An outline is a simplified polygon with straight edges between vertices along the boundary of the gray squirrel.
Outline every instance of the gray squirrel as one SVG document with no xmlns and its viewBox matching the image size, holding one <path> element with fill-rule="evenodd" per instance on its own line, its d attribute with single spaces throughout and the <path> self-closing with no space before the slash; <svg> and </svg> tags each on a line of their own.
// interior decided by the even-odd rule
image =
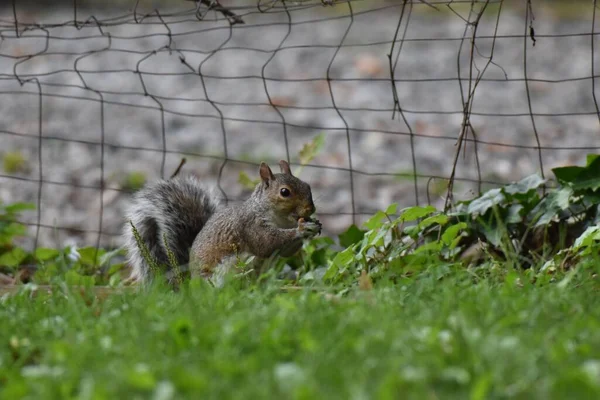
<svg viewBox="0 0 600 400">
<path fill-rule="evenodd" d="M 218 268 L 227 269 L 241 256 L 255 256 L 258 262 L 277 254 L 286 257 L 295 254 L 301 247 L 304 239 L 313 237 L 321 233 L 321 222 L 310 217 L 315 211 L 310 185 L 292 175 L 289 165 L 286 161 L 280 160 L 281 173 L 274 174 L 266 163 L 262 162 L 259 169 L 260 181 L 248 199 L 241 204 L 226 206 L 218 195 L 216 189 L 203 185 L 195 176 L 179 176 L 147 185 L 134 194 L 132 202 L 126 212 L 127 223 L 124 230 L 125 246 L 129 263 L 132 268 L 130 280 L 145 283 L 154 279 L 153 272 L 136 241 L 131 224 L 136 228 L 142 241 L 157 265 L 161 266 L 168 281 L 173 284 L 174 275 L 165 243 L 168 247 L 178 266 L 189 266 L 188 271 L 183 271 L 186 277 L 201 277 L 210 280 Z"/>
</svg>

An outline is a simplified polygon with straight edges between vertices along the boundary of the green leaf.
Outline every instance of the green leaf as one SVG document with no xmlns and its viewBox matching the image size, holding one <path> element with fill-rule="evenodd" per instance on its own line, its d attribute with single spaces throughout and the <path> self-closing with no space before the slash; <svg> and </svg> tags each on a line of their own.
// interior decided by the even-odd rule
<svg viewBox="0 0 600 400">
<path fill-rule="evenodd" d="M 14 268 L 20 266 L 22 262 L 27 258 L 27 254 L 22 248 L 16 247 L 11 250 L 5 253 L 0 256 L 0 267 L 5 267 Z"/>
<path fill-rule="evenodd" d="M 470 214 L 477 214 L 482 215 L 486 213 L 489 209 L 496 205 L 498 205 L 504 201 L 505 197 L 500 188 L 496 188 L 488 191 L 480 197 L 475 199 L 468 205 L 467 212 Z"/>
<path fill-rule="evenodd" d="M 25 236 L 27 231 L 26 227 L 19 223 L 13 222 L 6 224 L 0 223 L 0 245 L 6 245 L 11 244 L 15 237 Z"/>
<path fill-rule="evenodd" d="M 559 183 L 564 184 L 570 184 L 575 182 L 580 173 L 584 170 L 584 167 L 574 166 L 568 166 L 564 167 L 559 167 L 551 169 Z"/>
<path fill-rule="evenodd" d="M 362 240 L 365 234 L 365 231 L 359 229 L 356 225 L 352 224 L 347 230 L 338 236 L 339 237 L 340 245 L 344 247 L 348 247 Z"/>
<path fill-rule="evenodd" d="M 247 173 L 243 171 L 241 171 L 238 176 L 238 183 L 244 187 L 251 190 L 255 188 L 259 182 L 259 179 L 253 180 L 249 177 Z"/>
<path fill-rule="evenodd" d="M 425 207 L 417 206 L 413 206 L 415 207 L 410 207 L 403 210 L 401 215 L 399 219 L 406 222 L 414 221 L 418 219 L 429 215 L 437 211 L 435 207 L 431 206 L 423 206 Z"/>
<path fill-rule="evenodd" d="M 339 267 L 346 267 L 354 261 L 354 249 L 350 247 L 340 252 L 334 257 L 333 262 L 333 263 Z"/>
<path fill-rule="evenodd" d="M 58 250 L 50 248 L 37 248 L 34 253 L 34 257 L 39 261 L 47 261 L 47 260 L 56 258 L 60 253 Z"/>
<path fill-rule="evenodd" d="M 36 205 L 32 203 L 16 203 L 5 206 L 4 207 L 5 212 L 9 214 L 15 214 L 23 211 L 30 210 L 34 210 L 36 209 Z"/>
<path fill-rule="evenodd" d="M 525 194 L 531 191 L 536 189 L 545 183 L 546 181 L 536 174 L 527 177 L 518 182 L 508 185 L 504 187 L 504 191 L 509 194 Z"/>
<path fill-rule="evenodd" d="M 338 274 L 339 270 L 339 266 L 336 264 L 332 262 L 328 268 L 323 276 L 323 281 L 331 280 L 332 279 Z"/>
<path fill-rule="evenodd" d="M 561 211 L 568 209 L 571 203 L 571 197 L 574 190 L 567 186 L 555 191 L 549 192 L 547 196 L 534 207 L 529 214 L 529 218 L 535 220 L 538 218 L 535 224 L 536 227 L 547 224 Z"/>
<path fill-rule="evenodd" d="M 70 270 L 65 273 L 65 282 L 69 285 L 93 286 L 95 283 L 95 276 L 88 276 L 82 275 L 73 270 Z"/>
<path fill-rule="evenodd" d="M 388 207 L 385 211 L 385 212 L 387 215 L 391 215 L 396 214 L 398 205 L 397 203 L 392 203 L 392 204 L 388 206 Z"/>
<path fill-rule="evenodd" d="M 593 192 L 589 191 L 591 192 L 584 193 L 582 198 L 582 202 L 585 207 L 588 207 L 600 204 L 600 193 L 598 192 Z"/>
<path fill-rule="evenodd" d="M 431 216 L 425 219 L 418 224 L 419 228 L 422 229 L 434 224 L 441 225 L 445 225 L 448 221 L 448 216 L 444 214 L 440 214 L 432 216 Z"/>
<path fill-rule="evenodd" d="M 598 159 L 600 158 L 600 154 L 588 154 L 586 157 L 586 166 L 590 166 L 593 163 Z"/>
<path fill-rule="evenodd" d="M 421 229 L 416 225 L 411 225 L 413 226 L 408 226 L 404 227 L 403 232 L 406 235 L 414 239 L 418 237 L 421 231 Z"/>
<path fill-rule="evenodd" d="M 379 211 L 376 213 L 366 221 L 362 225 L 369 230 L 377 229 L 378 228 L 382 226 L 383 222 L 387 220 L 387 216 L 383 211 Z"/>
<path fill-rule="evenodd" d="M 315 250 L 310 253 L 309 257 L 309 261 L 310 265 L 319 267 L 327 265 L 329 259 L 327 249 L 323 248 L 321 249 Z"/>
<path fill-rule="evenodd" d="M 299 152 L 299 157 L 301 165 L 307 164 L 313 160 L 316 157 L 323 147 L 325 143 L 325 132 L 323 132 L 318 135 L 314 137 L 311 141 L 305 144 Z"/>
<path fill-rule="evenodd" d="M 467 228 L 467 224 L 465 222 L 461 222 L 456 224 L 455 224 L 448 227 L 444 232 L 441 237 L 442 242 L 446 245 L 450 245 L 452 241 L 456 238 L 457 238 L 461 231 Z"/>
<path fill-rule="evenodd" d="M 600 226 L 590 226 L 577 238 L 573 245 L 574 250 L 578 250 L 583 247 L 589 247 L 594 244 L 595 241 L 600 241 Z"/>
<path fill-rule="evenodd" d="M 482 230 L 484 235 L 489 243 L 493 244 L 494 246 L 499 247 L 501 243 L 504 231 L 495 223 L 489 224 L 482 224 Z"/>
<path fill-rule="evenodd" d="M 126 267 L 126 263 L 117 263 L 112 265 L 111 265 L 109 269 L 108 270 L 107 275 L 111 276 L 115 275 Z"/>
<path fill-rule="evenodd" d="M 326 271 L 323 276 L 323 281 L 332 279 L 341 272 L 345 271 L 348 266 L 353 262 L 355 257 L 353 248 L 351 247 L 338 253 L 333 259 L 330 265 Z"/>
<path fill-rule="evenodd" d="M 588 165 L 585 167 L 574 166 L 560 167 L 552 169 L 558 181 L 563 184 L 572 186 L 574 190 L 580 190 L 587 189 L 596 190 L 600 188 L 600 157 L 596 156 L 588 156 Z"/>
<path fill-rule="evenodd" d="M 431 241 L 433 242 L 426 243 L 417 247 L 414 251 L 413 254 L 427 253 L 432 252 L 439 253 L 440 249 L 441 251 L 442 244 L 436 241 Z"/>
<path fill-rule="evenodd" d="M 344 271 L 354 260 L 355 256 L 353 247 L 350 247 L 336 254 L 331 263 L 331 264 L 323 276 L 323 280 L 329 280 L 334 278 L 340 271 Z"/>
<path fill-rule="evenodd" d="M 107 264 L 111 259 L 120 254 L 123 252 L 123 249 L 119 248 L 108 252 L 107 252 L 101 255 L 99 261 L 100 266 L 103 266 Z"/>
<path fill-rule="evenodd" d="M 506 217 L 506 223 L 517 223 L 521 222 L 523 218 L 521 214 L 524 208 L 523 205 L 519 204 L 512 204 L 508 210 L 508 214 Z"/>
<path fill-rule="evenodd" d="M 95 265 L 93 264 L 100 265 L 99 259 L 107 252 L 103 249 L 98 249 L 95 247 L 85 247 L 76 249 L 80 256 L 80 260 L 79 260 L 81 264 L 90 265 Z"/>
</svg>

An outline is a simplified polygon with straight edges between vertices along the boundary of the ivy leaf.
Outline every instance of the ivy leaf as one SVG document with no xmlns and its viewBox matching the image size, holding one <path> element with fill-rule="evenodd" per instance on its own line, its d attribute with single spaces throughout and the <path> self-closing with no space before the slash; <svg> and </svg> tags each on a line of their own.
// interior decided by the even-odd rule
<svg viewBox="0 0 600 400">
<path fill-rule="evenodd" d="M 559 167 L 552 169 L 552 171 L 557 179 L 559 183 L 566 185 L 571 184 L 576 181 L 577 178 L 584 168 L 577 166 L 568 166 L 564 167 Z"/>
<path fill-rule="evenodd" d="M 362 240 L 365 234 L 365 231 L 359 229 L 356 225 L 352 224 L 347 230 L 338 236 L 340 241 L 340 245 L 344 247 L 349 247 L 354 244 Z"/>
<path fill-rule="evenodd" d="M 586 158 L 586 166 L 589 166 L 598 159 L 600 158 L 600 154 L 588 154 Z"/>
<path fill-rule="evenodd" d="M 588 155 L 588 164 L 586 167 L 572 166 L 553 168 L 552 170 L 558 181 L 562 184 L 571 186 L 575 190 L 587 189 L 596 190 L 600 188 L 600 156 L 592 156 Z"/>
<path fill-rule="evenodd" d="M 500 188 L 496 188 L 488 191 L 480 197 L 472 201 L 467 208 L 467 212 L 470 214 L 477 214 L 482 215 L 486 213 L 492 207 L 501 203 L 506 199 Z"/>
<path fill-rule="evenodd" d="M 573 245 L 574 250 L 578 250 L 582 247 L 589 247 L 597 241 L 600 241 L 600 226 L 590 226 L 577 238 Z"/>
<path fill-rule="evenodd" d="M 504 191 L 509 194 L 525 194 L 531 191 L 536 189 L 545 183 L 546 181 L 536 174 L 534 174 L 525 178 L 518 182 L 508 185 L 504 187 Z"/>
<path fill-rule="evenodd" d="M 530 212 L 529 217 L 534 220 L 539 215 L 539 219 L 535 222 L 535 227 L 547 224 L 560 212 L 569 208 L 572 194 L 574 190 L 567 186 L 555 191 L 550 192 L 535 208 Z"/>
<path fill-rule="evenodd" d="M 522 217 L 521 213 L 524 208 L 523 205 L 519 204 L 512 204 L 508 210 L 508 214 L 506 218 L 506 223 L 518 223 L 522 221 Z"/>
<path fill-rule="evenodd" d="M 490 224 L 482 224 L 482 230 L 484 235 L 489 243 L 493 244 L 494 246 L 498 247 L 500 246 L 503 234 L 502 230 L 498 227 L 496 223 Z"/>
</svg>

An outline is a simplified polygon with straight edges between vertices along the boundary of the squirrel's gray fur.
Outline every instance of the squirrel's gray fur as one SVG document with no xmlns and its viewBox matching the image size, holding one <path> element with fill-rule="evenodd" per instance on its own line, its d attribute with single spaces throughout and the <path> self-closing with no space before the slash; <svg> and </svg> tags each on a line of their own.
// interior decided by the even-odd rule
<svg viewBox="0 0 600 400">
<path fill-rule="evenodd" d="M 135 226 L 141 238 L 158 265 L 170 265 L 165 247 L 164 234 L 170 249 L 173 253 L 178 265 L 186 265 L 189 261 L 189 249 L 197 235 L 216 210 L 224 205 L 214 188 L 203 185 L 195 176 L 178 176 L 169 180 L 160 180 L 141 189 L 134 194 L 132 201 L 125 214 L 127 222 L 124 230 L 125 244 L 128 260 L 132 268 L 131 279 L 142 281 L 147 281 L 150 277 L 150 267 L 142 255 L 135 238 L 129 220 Z"/>
<path fill-rule="evenodd" d="M 167 237 L 168 246 L 175 256 L 179 266 L 190 265 L 191 276 L 209 277 L 223 261 L 239 254 L 251 254 L 260 260 L 269 257 L 276 252 L 284 256 L 291 255 L 300 249 L 303 239 L 320 233 L 321 223 L 309 219 L 315 210 L 310 186 L 292 175 L 288 163 L 280 161 L 282 173 L 274 175 L 265 163 L 261 163 L 260 174 L 261 180 L 247 200 L 240 204 L 227 206 L 220 200 L 215 189 L 203 185 L 194 177 L 177 177 L 170 180 L 162 180 L 137 192 L 126 214 L 127 219 L 132 221 L 149 251 L 159 265 L 170 266 L 164 245 L 163 234 Z M 132 279 L 146 281 L 151 278 L 150 268 L 142 256 L 132 231 L 128 223 L 125 230 L 126 246 L 132 270 Z M 280 192 L 286 188 L 291 193 L 284 197 Z"/>
</svg>

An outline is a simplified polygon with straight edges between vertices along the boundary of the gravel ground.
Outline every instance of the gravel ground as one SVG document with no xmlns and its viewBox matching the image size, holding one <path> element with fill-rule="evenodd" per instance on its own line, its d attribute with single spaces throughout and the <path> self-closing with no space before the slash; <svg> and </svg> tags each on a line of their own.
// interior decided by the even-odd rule
<svg viewBox="0 0 600 400">
<path fill-rule="evenodd" d="M 411 131 L 421 203 L 443 204 L 443 180 L 426 178 L 449 176 L 463 116 L 457 62 L 461 65 L 464 94 L 468 88 L 470 41 L 466 40 L 458 58 L 465 21 L 449 13 L 421 12 L 426 6 L 415 6 L 395 71 L 399 103 L 405 113 L 392 119 L 393 98 L 387 57 L 400 15 L 401 6 L 377 9 L 382 3 L 362 4 L 349 19 L 347 8 L 321 7 L 244 15 L 245 24 L 233 29 L 210 13 L 201 23 L 188 14 L 172 18 L 148 18 L 136 25 L 129 13 L 128 23 L 107 27 L 57 27 L 29 30 L 16 39 L 11 9 L 0 10 L 0 157 L 17 150 L 27 160 L 19 171 L 3 170 L 0 175 L 0 200 L 37 202 L 40 174 L 45 182 L 42 188 L 40 245 L 56 245 L 75 240 L 79 245 L 96 244 L 98 226 L 102 219 L 102 246 L 118 245 L 124 207 L 130 197 L 124 180 L 133 173 L 142 171 L 149 180 L 160 178 L 166 140 L 165 175 L 173 172 L 184 154 L 188 160 L 185 169 L 215 183 L 225 157 L 220 184 L 233 202 L 248 195 L 237 182 L 240 170 L 256 176 L 258 162 L 287 158 L 286 140 L 292 162 L 298 162 L 298 151 L 317 134 L 326 132 L 326 147 L 300 175 L 313 185 L 318 209 L 328 233 L 340 232 L 352 222 L 353 203 L 358 224 L 370 213 L 398 201 L 402 207 L 415 204 Z M 542 147 L 544 172 L 566 163 L 583 163 L 586 151 L 581 147 L 599 147 L 599 120 L 592 95 L 591 64 L 591 17 L 565 20 L 538 13 L 534 22 L 537 42 L 519 37 L 526 29 L 524 9 L 502 10 L 493 57 L 474 96 L 471 123 L 480 142 L 477 147 L 483 181 L 509 182 L 539 171 L 540 166 L 524 76 L 524 45 L 527 51 L 527 75 L 535 126 Z M 495 16 L 493 12 L 479 23 L 474 75 L 484 67 L 494 42 Z M 37 11 L 19 10 L 20 24 L 62 22 L 74 18 L 71 8 Z M 456 170 L 459 178 L 478 179 L 474 145 L 468 142 Z M 124 15 L 122 11 L 78 10 L 78 20 Z M 471 196 L 477 185 L 460 181 L 456 185 L 456 196 Z M 37 222 L 37 211 L 25 215 L 26 222 Z M 102 196 L 98 188 L 103 179 L 107 188 Z M 352 164 L 353 197 L 350 188 L 350 157 Z M 39 143 L 40 121 L 43 137 L 41 154 Z M 161 14 L 175 9 L 161 8 Z"/>
</svg>

